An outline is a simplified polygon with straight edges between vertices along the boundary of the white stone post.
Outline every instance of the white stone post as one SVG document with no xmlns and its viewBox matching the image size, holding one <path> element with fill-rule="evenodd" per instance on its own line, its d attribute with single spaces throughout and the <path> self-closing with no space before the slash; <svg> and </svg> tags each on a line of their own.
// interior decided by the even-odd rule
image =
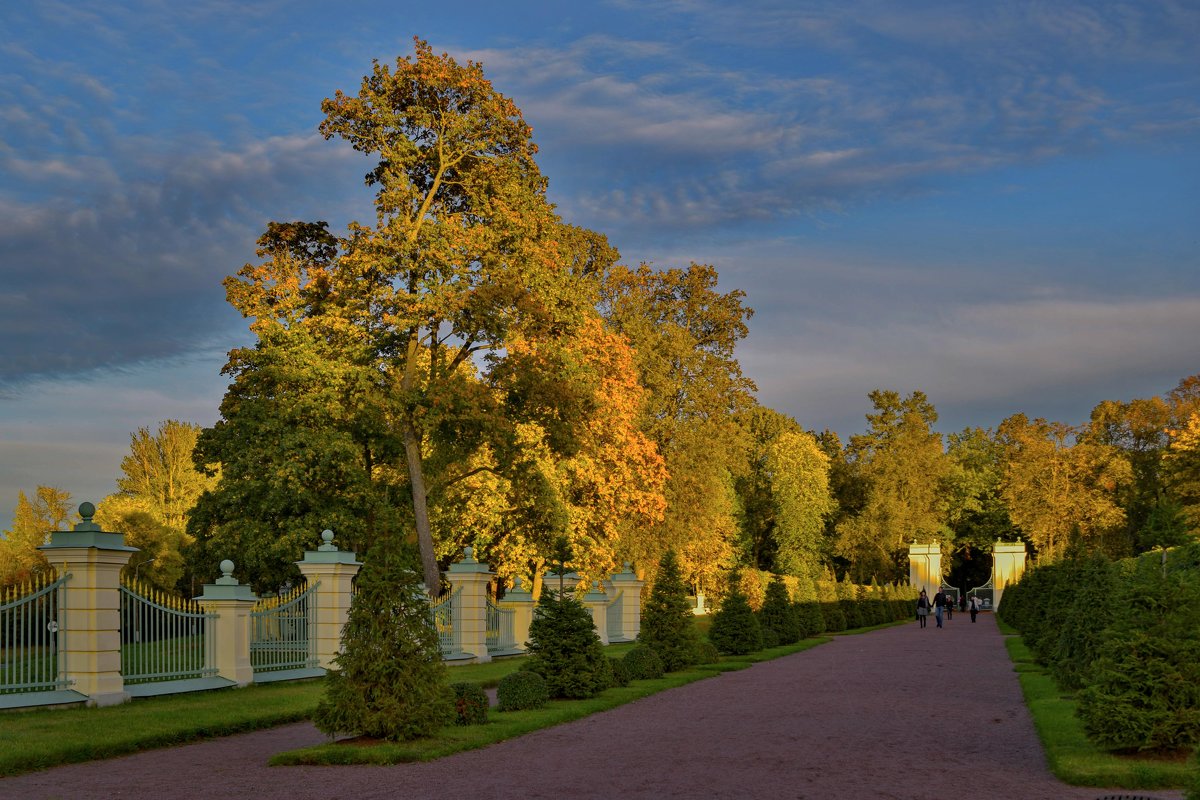
<svg viewBox="0 0 1200 800">
<path fill-rule="evenodd" d="M 607 646 L 609 642 L 607 621 L 607 605 L 610 599 L 601 591 L 599 582 L 593 582 L 591 589 L 583 596 L 582 601 L 584 605 L 590 612 L 594 626 L 602 644 Z"/>
<path fill-rule="evenodd" d="M 215 654 L 215 667 L 220 678 L 232 681 L 239 687 L 252 683 L 254 676 L 250 653 L 251 631 L 251 612 L 258 599 L 249 586 L 241 584 L 232 575 L 234 564 L 231 560 L 224 560 L 219 564 L 223 575 L 213 584 L 204 584 L 202 595 L 195 599 L 206 612 L 216 614 L 207 635 L 212 637 Z"/>
<path fill-rule="evenodd" d="M 491 660 L 486 644 L 487 587 L 494 575 L 486 565 L 474 559 L 472 547 L 465 547 L 462 561 L 451 565 L 446 572 L 452 597 L 457 592 L 452 608 L 455 641 L 456 648 L 473 656 L 476 663 L 485 663 Z"/>
<path fill-rule="evenodd" d="M 919 544 L 914 541 L 909 548 L 910 585 L 919 592 L 922 588 L 927 592 L 931 603 L 933 597 L 940 589 L 942 577 L 940 543 L 936 542 L 924 544 Z"/>
<path fill-rule="evenodd" d="M 1025 544 L 1020 541 L 1008 543 L 1003 542 L 998 539 L 993 549 L 993 610 L 999 606 L 1005 587 L 1017 582 L 1023 574 L 1026 563 L 1027 553 Z"/>
<path fill-rule="evenodd" d="M 620 597 L 619 610 L 621 621 L 622 639 L 612 641 L 635 641 L 640 632 L 641 591 L 644 581 L 639 580 L 632 570 L 630 563 L 626 561 L 623 571 L 612 575 L 606 583 L 610 597 Z"/>
<path fill-rule="evenodd" d="M 120 601 L 120 572 L 137 548 L 126 546 L 122 534 L 104 532 L 92 520 L 95 510 L 93 503 L 85 502 L 78 507 L 82 521 L 74 526 L 74 531 L 52 531 L 50 544 L 39 547 L 61 576 L 68 573 L 71 577 L 64 586 L 65 594 L 59 613 L 59 656 L 66 666 L 66 678 L 73 683 L 70 688 L 88 697 L 87 705 L 102 706 L 119 704 L 128 701 L 121 672 Z"/>
<path fill-rule="evenodd" d="M 501 608 L 513 610 L 513 624 L 514 646 L 521 650 L 527 650 L 529 631 L 535 603 L 531 593 L 523 589 L 520 577 L 516 577 L 512 588 L 506 592 L 504 598 L 499 604 Z"/>
<path fill-rule="evenodd" d="M 322 532 L 323 543 L 314 551 L 306 551 L 303 561 L 295 562 L 309 585 L 318 584 L 315 597 L 316 605 L 316 631 L 317 641 L 315 650 L 319 666 L 327 670 L 335 667 L 333 660 L 340 651 L 341 635 L 349 617 L 350 604 L 353 594 L 353 581 L 362 565 L 351 551 L 340 551 L 333 543 L 334 533 L 328 529 Z"/>
</svg>

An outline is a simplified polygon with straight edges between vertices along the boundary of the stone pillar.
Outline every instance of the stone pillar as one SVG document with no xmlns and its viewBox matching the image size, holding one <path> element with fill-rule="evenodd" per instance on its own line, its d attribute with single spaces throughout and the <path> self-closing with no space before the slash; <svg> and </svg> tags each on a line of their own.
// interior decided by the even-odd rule
<svg viewBox="0 0 1200 800">
<path fill-rule="evenodd" d="M 251 630 L 251 612 L 258 599 L 249 586 L 241 584 L 232 575 L 234 564 L 231 560 L 224 560 L 219 564 L 223 575 L 213 584 L 204 584 L 203 594 L 195 599 L 207 612 L 216 614 L 208 634 L 212 639 L 215 655 L 215 667 L 219 677 L 232 681 L 239 687 L 252 683 L 254 677 L 250 654 Z"/>
<path fill-rule="evenodd" d="M 82 521 L 71 531 L 51 532 L 50 544 L 39 547 L 51 565 L 71 578 L 65 584 L 65 596 L 59 612 L 59 657 L 66 667 L 65 677 L 73 683 L 70 688 L 88 697 L 88 705 L 105 706 L 126 702 L 130 697 L 125 691 L 121 672 L 120 599 L 120 572 L 137 548 L 126 546 L 122 534 L 102 531 L 92 520 L 95 510 L 93 503 L 85 502 L 78 507 Z"/>
<path fill-rule="evenodd" d="M 583 596 L 582 601 L 591 614 L 594 626 L 602 644 L 606 645 L 610 644 L 608 635 L 607 616 L 607 606 L 610 599 L 601 591 L 599 582 L 593 582 L 592 588 Z"/>
<path fill-rule="evenodd" d="M 610 599 L 620 597 L 619 603 L 612 609 L 620 614 L 621 622 L 621 639 L 613 639 L 612 642 L 636 640 L 640 632 L 641 591 L 644 581 L 639 580 L 633 571 L 629 562 L 625 562 L 623 571 L 612 575 L 606 583 Z"/>
<path fill-rule="evenodd" d="M 909 548 L 910 585 L 918 591 L 925 589 L 932 603 L 932 598 L 940 589 L 942 577 L 940 543 L 936 542 L 919 544 L 914 541 Z"/>
<path fill-rule="evenodd" d="M 993 547 L 993 608 L 998 607 L 1005 587 L 1018 581 L 1024 572 L 1027 554 L 1025 544 L 1020 541 L 1008 543 L 1003 542 L 998 539 Z"/>
<path fill-rule="evenodd" d="M 501 608 L 513 610 L 513 625 L 514 645 L 517 649 L 526 650 L 529 636 L 529 630 L 535 604 L 531 593 L 523 589 L 520 577 L 516 577 L 512 588 L 507 591 L 504 598 L 499 604 Z"/>
<path fill-rule="evenodd" d="M 465 547 L 462 561 L 451 565 L 447 571 L 447 579 L 451 586 L 450 591 L 454 600 L 452 608 L 455 643 L 455 648 L 473 656 L 477 664 L 492 660 L 486 645 L 487 588 L 494 575 L 486 565 L 474 559 L 472 547 Z"/>
<path fill-rule="evenodd" d="M 348 619 L 354 579 L 362 565 L 351 551 L 340 551 L 333 543 L 334 533 L 328 529 L 321 533 L 323 543 L 314 551 L 306 551 L 303 560 L 296 563 L 309 585 L 318 584 L 315 595 L 316 611 L 316 635 L 317 639 L 315 651 L 319 666 L 327 670 L 335 667 L 333 660 L 340 651 L 341 636 Z"/>
</svg>

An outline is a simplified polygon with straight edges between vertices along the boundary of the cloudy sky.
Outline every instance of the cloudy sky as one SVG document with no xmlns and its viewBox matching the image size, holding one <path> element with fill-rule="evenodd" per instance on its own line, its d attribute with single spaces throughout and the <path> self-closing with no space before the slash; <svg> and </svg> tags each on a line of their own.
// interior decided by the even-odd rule
<svg viewBox="0 0 1200 800">
<path fill-rule="evenodd" d="M 226 384 L 219 372 L 228 349 L 247 340 L 246 325 L 225 303 L 220 281 L 253 257 L 253 242 L 268 220 L 327 219 L 335 228 L 371 214 L 363 157 L 316 134 L 321 100 L 339 88 L 354 93 L 373 60 L 411 54 L 414 34 L 461 60 L 478 60 L 499 90 L 513 97 L 534 129 L 551 195 L 566 220 L 607 233 L 628 264 L 715 264 L 724 290 L 743 289 L 756 313 L 739 355 L 764 404 L 793 415 L 805 428 L 859 432 L 874 388 L 926 391 L 941 414 L 940 431 L 993 426 L 1014 412 L 1081 424 L 1098 401 L 1160 395 L 1200 367 L 1200 7 L 1192 0 L 994 3 L 794 0 L 446 3 L 192 0 L 188 3 L 37 0 L 0 9 L 0 528 L 8 527 L 18 491 L 55 484 L 80 502 L 110 494 L 132 431 L 171 417 L 211 425 Z"/>
</svg>

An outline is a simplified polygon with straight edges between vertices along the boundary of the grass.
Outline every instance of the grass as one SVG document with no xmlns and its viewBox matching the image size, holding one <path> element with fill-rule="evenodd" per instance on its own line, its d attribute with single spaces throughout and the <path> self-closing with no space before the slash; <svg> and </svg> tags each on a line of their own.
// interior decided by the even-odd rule
<svg viewBox="0 0 1200 800">
<path fill-rule="evenodd" d="M 1073 696 L 1062 691 L 1050 674 L 1038 664 L 1019 636 L 1011 635 L 1006 639 L 1005 644 L 1018 676 L 1021 687 L 1052 772 L 1060 779 L 1071 785 L 1128 789 L 1175 789 L 1187 786 L 1196 772 L 1190 761 L 1182 758 L 1157 758 L 1153 756 L 1130 756 L 1114 754 L 1100 749 L 1088 740 L 1076 712 L 1077 704 Z M 1013 633 L 1012 629 L 1001 625 L 1002 632 Z"/>
</svg>

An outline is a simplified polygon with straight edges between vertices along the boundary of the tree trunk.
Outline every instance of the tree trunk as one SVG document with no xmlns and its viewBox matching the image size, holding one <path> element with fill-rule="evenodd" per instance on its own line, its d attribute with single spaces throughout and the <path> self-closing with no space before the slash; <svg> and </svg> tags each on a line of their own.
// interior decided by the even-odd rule
<svg viewBox="0 0 1200 800">
<path fill-rule="evenodd" d="M 441 594 L 441 574 L 436 561 L 427 506 L 427 490 L 424 482 L 420 443 L 415 427 L 409 419 L 402 422 L 406 457 L 409 473 L 418 546 L 421 559 L 424 582 L 430 594 L 435 597 Z"/>
</svg>

